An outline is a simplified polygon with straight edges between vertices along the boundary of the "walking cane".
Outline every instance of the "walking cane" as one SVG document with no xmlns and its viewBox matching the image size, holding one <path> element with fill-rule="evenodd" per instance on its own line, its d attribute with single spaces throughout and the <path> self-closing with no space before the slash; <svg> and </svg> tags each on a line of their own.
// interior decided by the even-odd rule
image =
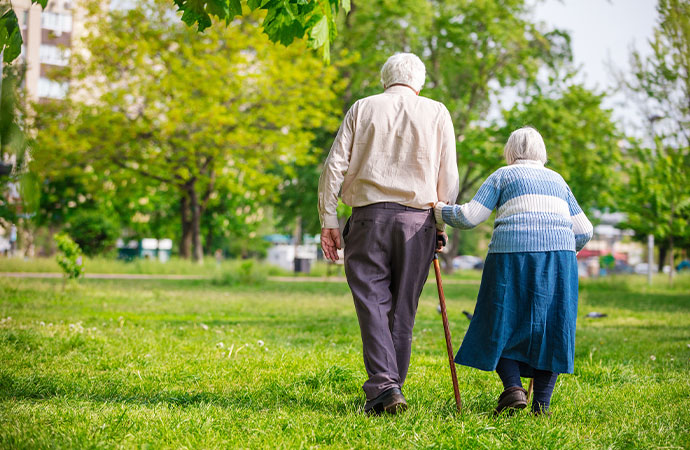
<svg viewBox="0 0 690 450">
<path fill-rule="evenodd" d="M 441 311 L 445 335 L 446 344 L 450 367 L 456 405 L 458 413 L 462 411 L 462 405 L 459 390 L 455 365 L 453 355 L 453 351 L 445 300 L 442 284 L 440 266 L 437 253 L 435 252 L 433 262 L 434 266 Z"/>
</svg>

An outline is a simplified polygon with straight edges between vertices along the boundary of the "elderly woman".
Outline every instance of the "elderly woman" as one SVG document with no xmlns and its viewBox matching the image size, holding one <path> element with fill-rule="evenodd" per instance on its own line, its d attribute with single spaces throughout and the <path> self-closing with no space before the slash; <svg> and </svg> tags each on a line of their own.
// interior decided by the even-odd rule
<svg viewBox="0 0 690 450">
<path fill-rule="evenodd" d="M 436 220 L 461 229 L 473 228 L 488 218 L 493 210 L 497 209 L 492 238 L 489 247 L 474 315 L 456 358 L 456 363 L 488 371 L 497 371 L 505 389 L 498 399 L 497 412 L 526 408 L 527 394 L 521 383 L 521 376 L 534 378 L 533 414 L 547 414 L 558 373 L 573 373 L 575 333 L 578 296 L 578 278 L 576 252 L 582 249 L 592 236 L 592 225 L 579 206 L 569 187 L 559 174 L 544 167 L 547 158 L 544 140 L 535 128 L 525 127 L 513 132 L 503 151 L 508 165 L 499 169 L 488 177 L 472 200 L 468 204 L 449 206 L 440 202 L 435 205 Z"/>
</svg>

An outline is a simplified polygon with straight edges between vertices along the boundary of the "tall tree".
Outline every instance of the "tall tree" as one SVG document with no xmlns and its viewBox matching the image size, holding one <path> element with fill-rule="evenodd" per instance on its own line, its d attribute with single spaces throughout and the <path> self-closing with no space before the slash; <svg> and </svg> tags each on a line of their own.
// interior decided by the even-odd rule
<svg viewBox="0 0 690 450">
<path fill-rule="evenodd" d="M 629 215 L 627 226 L 639 233 L 654 234 L 661 249 L 668 248 L 668 262 L 671 267 L 671 282 L 674 268 L 674 247 L 676 242 L 690 242 L 690 139 L 690 0 L 659 0 L 657 7 L 659 20 L 649 44 L 651 52 L 647 57 L 635 50 L 631 55 L 631 70 L 628 76 L 621 76 L 622 86 L 634 101 L 640 112 L 642 121 L 646 123 L 644 140 L 631 152 L 630 179 L 622 188 L 621 206 Z"/>
<path fill-rule="evenodd" d="M 83 42 L 86 56 L 72 64 L 79 87 L 72 92 L 71 110 L 60 124 L 47 124 L 54 139 L 52 145 L 53 153 L 77 152 L 76 156 L 96 169 L 119 172 L 154 183 L 158 190 L 168 192 L 177 199 L 176 208 L 181 225 L 180 254 L 200 260 L 203 255 L 201 222 L 205 211 L 220 192 L 230 195 L 240 195 L 255 202 L 271 193 L 280 180 L 272 174 L 272 168 L 297 161 L 310 151 L 314 128 L 335 126 L 334 113 L 337 108 L 337 95 L 331 88 L 336 76 L 335 68 L 325 67 L 301 42 L 280 50 L 259 32 L 255 15 L 236 22 L 227 27 L 214 27 L 202 35 L 171 19 L 173 13 L 166 0 L 143 0 L 130 10 L 101 11 L 99 2 L 90 3 L 87 34 Z"/>
<path fill-rule="evenodd" d="M 615 205 L 613 187 L 620 178 L 622 160 L 621 145 L 625 138 L 612 118 L 612 111 L 602 106 L 604 94 L 597 94 L 578 84 L 565 85 L 552 80 L 547 85 L 533 91 L 512 108 L 504 113 L 506 124 L 501 130 L 501 143 L 505 142 L 512 131 L 523 126 L 534 126 L 543 136 L 547 147 L 548 161 L 547 166 L 561 174 L 568 183 L 582 208 L 589 213 L 595 208 L 602 209 Z"/>
</svg>

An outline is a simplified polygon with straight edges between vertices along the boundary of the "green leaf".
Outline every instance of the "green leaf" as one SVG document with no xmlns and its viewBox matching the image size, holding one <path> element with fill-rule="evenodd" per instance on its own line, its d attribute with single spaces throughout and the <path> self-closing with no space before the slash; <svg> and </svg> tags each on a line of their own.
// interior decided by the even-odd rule
<svg viewBox="0 0 690 450">
<path fill-rule="evenodd" d="M 250 9 L 255 10 L 259 8 L 263 8 L 271 0 L 248 0 L 248 5 Z M 269 9 L 270 11 L 270 8 L 266 8 Z"/>
<path fill-rule="evenodd" d="M 216 16 L 220 19 L 225 19 L 229 18 L 230 14 L 229 5 L 225 0 L 208 0 L 206 8 L 207 12 Z"/>
<path fill-rule="evenodd" d="M 184 11 L 181 20 L 189 26 L 193 26 L 196 23 L 200 32 L 211 26 L 212 22 L 210 17 L 205 8 L 206 4 L 204 0 L 187 0 L 178 4 L 180 10 Z"/>
<path fill-rule="evenodd" d="M 276 8 L 269 9 L 263 24 L 264 31 L 268 36 L 271 41 L 280 43 L 287 46 L 293 42 L 295 38 L 301 38 L 304 34 L 304 29 L 299 21 L 285 8 Z"/>
<path fill-rule="evenodd" d="M 5 63 L 10 63 L 20 55 L 21 51 L 22 42 L 23 43 L 17 17 L 13 10 L 9 9 L 0 19 L 0 50 L 4 51 L 3 59 Z"/>
<path fill-rule="evenodd" d="M 241 16 L 242 14 L 242 6 L 240 0 L 229 0 L 229 7 L 230 17 L 228 18 L 233 18 L 236 16 Z"/>
<path fill-rule="evenodd" d="M 38 4 L 43 8 L 45 8 L 47 6 L 48 0 L 31 0 L 32 4 Z"/>
<path fill-rule="evenodd" d="M 345 14 L 347 14 L 350 12 L 351 8 L 351 1 L 349 0 L 341 0 L 341 6 Z"/>
<path fill-rule="evenodd" d="M 327 41 L 328 43 L 329 35 L 328 19 L 324 14 L 313 27 L 310 33 L 310 44 L 314 49 L 324 46 Z"/>
</svg>

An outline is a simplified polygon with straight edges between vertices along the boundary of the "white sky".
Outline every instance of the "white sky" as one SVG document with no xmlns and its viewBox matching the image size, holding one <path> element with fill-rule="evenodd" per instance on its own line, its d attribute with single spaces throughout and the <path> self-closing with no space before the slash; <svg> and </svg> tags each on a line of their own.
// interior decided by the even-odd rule
<svg viewBox="0 0 690 450">
<path fill-rule="evenodd" d="M 615 86 L 613 77 L 609 68 L 611 62 L 618 70 L 628 69 L 628 56 L 633 45 L 644 54 L 648 53 L 648 41 L 651 37 L 657 19 L 656 0 L 546 0 L 535 5 L 534 10 L 537 20 L 545 22 L 548 26 L 570 31 L 574 61 L 577 66 L 581 66 L 581 79 L 587 87 L 601 90 Z M 626 121 L 633 120 L 634 113 L 620 105 L 620 101 L 611 99 L 605 105 L 613 108 L 615 117 Z"/>
</svg>

